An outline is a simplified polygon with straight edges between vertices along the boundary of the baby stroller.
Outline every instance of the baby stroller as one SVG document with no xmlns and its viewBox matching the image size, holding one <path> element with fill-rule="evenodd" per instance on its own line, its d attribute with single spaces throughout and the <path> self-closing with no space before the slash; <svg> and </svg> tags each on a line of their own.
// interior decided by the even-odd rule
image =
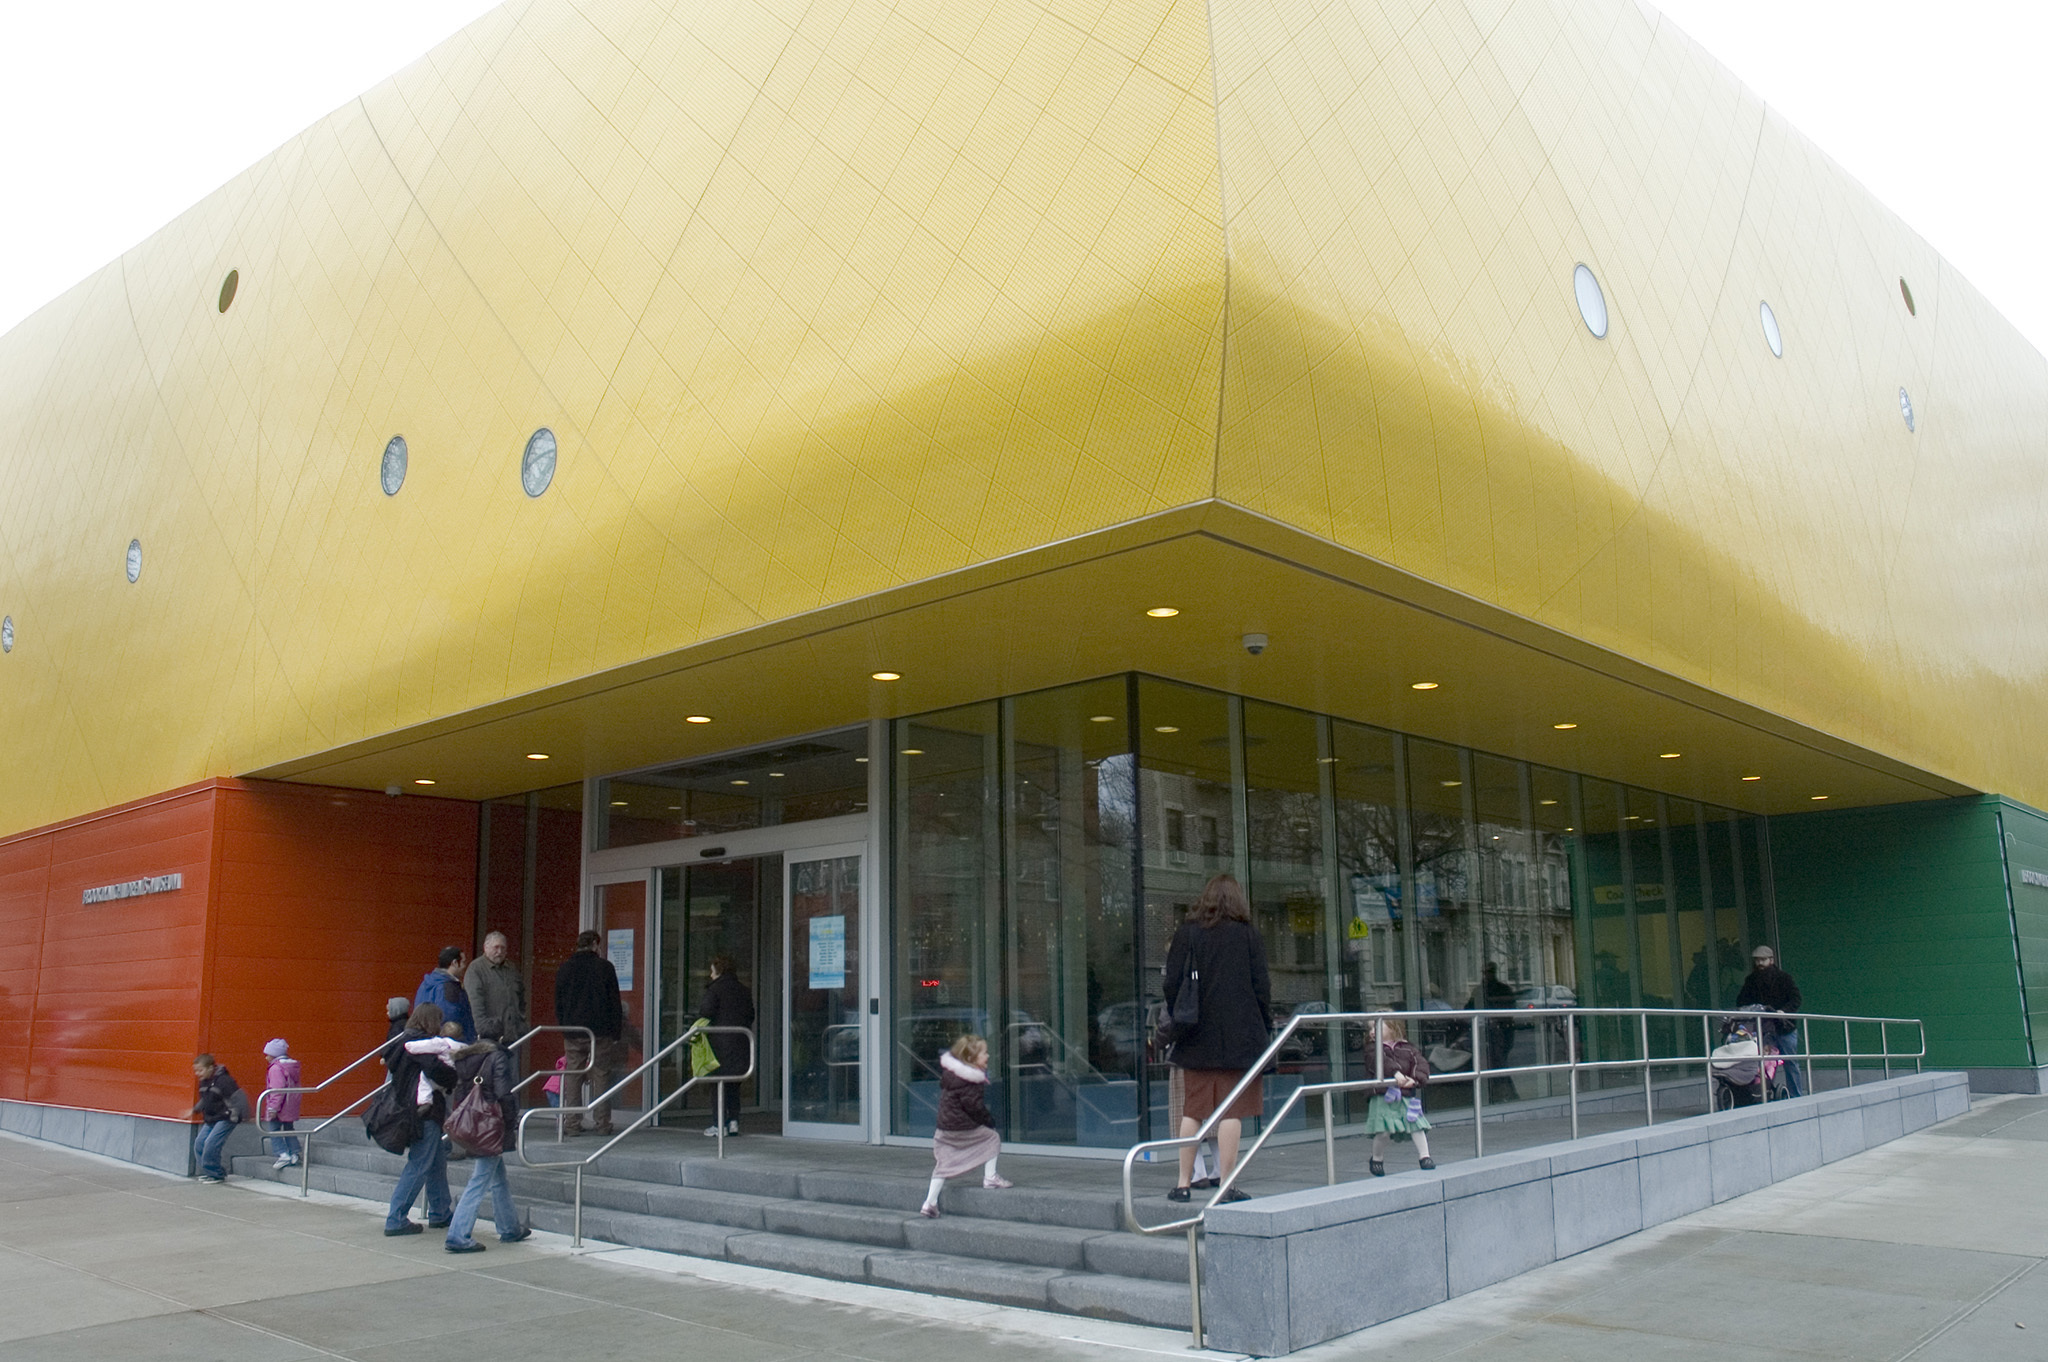
<svg viewBox="0 0 2048 1362">
<path fill-rule="evenodd" d="M 1767 1009 L 1752 1007 L 1724 1019 L 1719 1043 L 1709 1056 L 1709 1069 L 1712 1079 L 1712 1108 L 1718 1112 L 1763 1102 L 1767 1083 L 1770 1101 L 1786 1100 L 1790 1095 L 1775 1045 L 1768 1037 L 1768 1029 L 1761 1016 Z"/>
</svg>

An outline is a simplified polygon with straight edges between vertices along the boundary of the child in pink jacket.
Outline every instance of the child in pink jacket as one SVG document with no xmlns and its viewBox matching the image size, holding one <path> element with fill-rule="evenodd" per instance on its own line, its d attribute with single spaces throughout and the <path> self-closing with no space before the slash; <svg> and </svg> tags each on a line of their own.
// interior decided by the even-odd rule
<svg viewBox="0 0 2048 1362">
<path fill-rule="evenodd" d="M 287 1040 L 278 1038 L 268 1042 L 263 1049 L 268 1061 L 265 1089 L 289 1088 L 302 1086 L 300 1062 L 289 1056 Z M 261 1130 L 269 1132 L 294 1130 L 301 1108 L 301 1093 L 272 1093 L 263 1100 L 263 1109 L 258 1113 Z M 272 1140 L 279 1148 L 274 1167 L 280 1170 L 300 1163 L 299 1141 L 287 1136 Z"/>
</svg>

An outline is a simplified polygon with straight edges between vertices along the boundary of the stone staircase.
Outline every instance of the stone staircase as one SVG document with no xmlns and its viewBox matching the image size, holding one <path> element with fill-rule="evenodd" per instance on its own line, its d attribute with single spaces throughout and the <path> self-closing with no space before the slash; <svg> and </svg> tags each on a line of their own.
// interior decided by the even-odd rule
<svg viewBox="0 0 2048 1362">
<path fill-rule="evenodd" d="M 591 1240 L 926 1293 L 1166 1327 L 1185 1328 L 1191 1313 L 1184 1238 L 1144 1238 L 1122 1229 L 1118 1198 L 1110 1190 L 1021 1186 L 993 1192 L 964 1177 L 946 1190 L 937 1221 L 918 1216 L 927 1180 L 903 1175 L 905 1159 L 872 1171 L 835 1167 L 807 1167 L 793 1142 L 778 1141 L 774 1157 L 689 1155 L 658 1131 L 628 1139 L 584 1174 L 583 1234 Z M 325 1191 L 387 1202 L 404 1161 L 367 1142 L 358 1122 L 340 1121 L 314 1144 L 310 1186 Z M 572 1229 L 572 1176 L 525 1167 L 514 1157 L 507 1167 L 516 1196 L 534 1228 L 566 1234 Z M 267 1155 L 234 1158 L 233 1175 L 297 1185 L 301 1169 L 274 1170 Z M 471 1165 L 461 1160 L 448 1165 L 451 1186 L 458 1197 Z M 486 1205 L 479 1241 L 492 1245 Z"/>
</svg>

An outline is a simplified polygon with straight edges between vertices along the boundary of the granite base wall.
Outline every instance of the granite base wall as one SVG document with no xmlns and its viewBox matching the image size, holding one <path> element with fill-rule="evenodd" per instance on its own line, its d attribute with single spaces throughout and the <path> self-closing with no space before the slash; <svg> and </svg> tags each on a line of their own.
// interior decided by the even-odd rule
<svg viewBox="0 0 2048 1362">
<path fill-rule="evenodd" d="M 0 1130 L 185 1176 L 194 1172 L 191 1146 L 196 1128 L 189 1122 L 0 1099 Z M 227 1156 L 252 1155 L 261 1152 L 260 1132 L 245 1124 L 229 1136 Z"/>
<path fill-rule="evenodd" d="M 1377 1324 L 1822 1166 L 1969 1110 L 1970 1079 L 1961 1072 L 1918 1074 L 1770 1104 L 1465 1161 L 1439 1169 L 1281 1195 L 1213 1209 L 1207 1217 L 1203 1301 L 1210 1347 L 1274 1357 Z"/>
</svg>

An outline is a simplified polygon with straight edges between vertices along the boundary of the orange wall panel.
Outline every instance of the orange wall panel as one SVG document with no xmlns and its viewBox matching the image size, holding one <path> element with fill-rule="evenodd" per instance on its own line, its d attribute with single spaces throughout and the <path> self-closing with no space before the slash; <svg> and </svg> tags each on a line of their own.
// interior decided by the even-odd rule
<svg viewBox="0 0 2048 1362">
<path fill-rule="evenodd" d="M 221 796 L 222 845 L 215 923 L 208 1036 L 215 1051 L 232 1055 L 260 1083 L 263 1044 L 275 1035 L 287 1038 L 309 1081 L 319 1081 L 380 1042 L 385 1034 L 384 999 L 395 994 L 411 998 L 444 944 L 473 948 L 478 806 L 468 802 L 252 782 L 226 787 Z M 370 1080 L 348 1083 L 342 1102 L 356 1097 Z M 316 1098 L 311 1111 L 334 1109 Z"/>
<path fill-rule="evenodd" d="M 212 1051 L 252 1092 L 263 1085 L 263 1044 L 277 1034 L 288 1038 L 310 1081 L 318 1081 L 382 1040 L 385 997 L 412 994 L 442 945 L 472 945 L 476 864 L 475 804 L 258 782 L 215 781 L 0 841 L 0 1097 L 153 1116 L 181 1115 L 193 1102 L 192 1055 Z M 83 902 L 85 889 L 172 872 L 184 876 L 177 891 L 95 904 Z"/>
</svg>

